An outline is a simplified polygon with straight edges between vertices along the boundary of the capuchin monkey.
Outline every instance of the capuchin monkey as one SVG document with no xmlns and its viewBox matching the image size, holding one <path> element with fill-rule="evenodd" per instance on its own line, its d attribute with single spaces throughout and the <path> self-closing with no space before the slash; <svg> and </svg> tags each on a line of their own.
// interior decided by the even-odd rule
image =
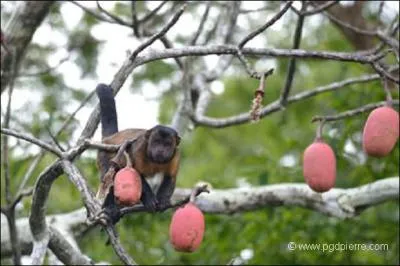
<svg viewBox="0 0 400 266">
<path fill-rule="evenodd" d="M 170 200 L 175 188 L 176 178 L 178 171 L 180 158 L 178 148 L 180 141 L 178 134 L 173 128 L 161 125 L 158 125 L 148 130 L 142 129 L 129 129 L 118 131 L 117 115 L 115 102 L 113 92 L 111 87 L 104 84 L 100 84 L 95 88 L 100 102 L 100 110 L 102 129 L 102 143 L 109 144 L 119 145 L 128 140 L 136 139 L 132 145 L 128 146 L 126 150 L 133 167 L 141 175 L 142 187 L 141 201 L 147 210 L 152 212 L 164 209 L 164 207 L 170 205 Z M 111 164 L 110 160 L 115 156 L 116 152 L 98 151 L 97 162 L 101 177 L 100 193 L 102 183 L 104 184 L 104 177 L 108 170 Z M 118 208 L 115 201 L 112 186 L 110 190 L 105 192 L 107 194 L 103 206 L 114 224 L 120 219 Z M 159 172 L 164 176 L 156 195 L 153 192 L 146 179 L 152 177 Z M 127 163 L 125 157 L 121 159 L 120 168 L 125 167 Z M 140 116 L 140 111 L 136 113 Z"/>
</svg>

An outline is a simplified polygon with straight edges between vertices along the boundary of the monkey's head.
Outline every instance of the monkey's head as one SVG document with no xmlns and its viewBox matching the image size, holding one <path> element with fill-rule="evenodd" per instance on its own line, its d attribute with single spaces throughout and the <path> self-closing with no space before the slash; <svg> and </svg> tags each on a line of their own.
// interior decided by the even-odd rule
<svg viewBox="0 0 400 266">
<path fill-rule="evenodd" d="M 151 129 L 146 132 L 147 146 L 147 157 L 152 161 L 156 163 L 162 164 L 167 163 L 172 160 L 176 152 L 178 146 L 180 142 L 180 138 L 177 132 L 172 128 L 166 126 L 158 125 Z"/>
</svg>

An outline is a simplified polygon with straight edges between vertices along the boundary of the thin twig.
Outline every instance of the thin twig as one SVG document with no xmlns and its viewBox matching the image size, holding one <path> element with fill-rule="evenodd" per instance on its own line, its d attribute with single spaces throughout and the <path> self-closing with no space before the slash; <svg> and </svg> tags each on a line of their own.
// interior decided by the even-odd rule
<svg viewBox="0 0 400 266">
<path fill-rule="evenodd" d="M 386 78 L 398 84 L 399 84 L 400 81 L 391 75 L 390 73 L 380 66 L 380 64 L 376 62 L 374 62 L 370 64 L 372 65 L 372 66 L 375 70 L 382 78 L 386 79 Z"/>
<path fill-rule="evenodd" d="M 130 60 L 133 61 L 139 53 L 147 47 L 151 45 L 154 41 L 158 39 L 162 36 L 166 34 L 171 27 L 176 23 L 184 11 L 187 5 L 186 6 L 186 2 L 173 17 L 169 23 L 159 32 L 156 34 L 155 34 L 149 39 L 137 47 L 130 57 Z"/>
<path fill-rule="evenodd" d="M 213 26 L 210 30 L 206 31 L 204 35 L 205 36 L 203 42 L 198 45 L 203 45 L 203 46 L 209 43 L 213 36 L 216 34 L 218 27 L 223 20 L 222 20 L 222 16 L 218 16 Z"/>
<path fill-rule="evenodd" d="M 30 188 L 29 188 L 20 192 L 21 193 L 18 193 L 11 205 L 12 208 L 15 208 L 18 203 L 25 197 L 31 196 L 33 192 L 33 187 L 32 187 Z"/>
<path fill-rule="evenodd" d="M 1 128 L 0 131 L 3 134 L 13 136 L 19 139 L 21 139 L 29 142 L 49 151 L 57 156 L 61 158 L 62 156 L 62 152 L 49 144 L 42 141 L 32 136 L 25 133 L 19 132 L 6 128 Z"/>
<path fill-rule="evenodd" d="M 27 171 L 25 173 L 19 186 L 17 191 L 17 195 L 22 193 L 23 190 L 27 182 L 32 175 L 36 167 L 39 163 L 42 157 L 42 156 L 39 155 L 35 157 L 33 161 L 29 166 Z"/>
<path fill-rule="evenodd" d="M 336 115 L 324 116 L 316 116 L 312 118 L 312 122 L 324 120 L 328 122 L 330 121 L 334 121 L 343 119 L 358 115 L 362 113 L 367 112 L 379 107 L 387 105 L 387 104 L 386 100 L 381 102 L 368 104 L 361 107 L 343 112 Z M 395 100 L 391 103 L 394 105 L 399 105 L 399 100 Z"/>
<path fill-rule="evenodd" d="M 281 94 L 280 100 L 280 104 L 284 107 L 287 103 L 287 98 L 289 95 L 292 84 L 293 81 L 296 68 L 296 58 L 291 58 L 289 62 L 285 84 Z M 300 46 L 302 32 L 304 21 L 304 15 L 302 15 L 302 12 L 306 10 L 306 5 L 303 1 L 300 16 L 299 14 L 298 19 L 294 35 L 293 45 L 293 49 L 298 49 Z"/>
<path fill-rule="evenodd" d="M 139 23 L 144 23 L 146 22 L 154 16 L 168 1 L 162 1 L 159 5 L 147 14 L 142 18 L 139 19 Z"/>
<path fill-rule="evenodd" d="M 383 78 L 382 81 L 384 90 L 385 90 L 386 95 L 386 99 L 387 105 L 392 106 L 393 99 L 389 88 L 387 79 L 385 78 Z"/>
<path fill-rule="evenodd" d="M 252 32 L 248 35 L 240 42 L 238 46 L 240 50 L 248 41 L 249 41 L 259 34 L 272 25 L 283 16 L 292 4 L 293 3 L 292 1 L 288 1 L 280 11 L 276 14 L 266 23 L 260 27 L 256 30 Z"/>
<path fill-rule="evenodd" d="M 189 42 L 191 46 L 192 45 L 196 45 L 198 39 L 204 28 L 205 23 L 208 17 L 212 2 L 213 1 L 207 1 L 206 9 L 205 10 L 203 14 L 197 30 L 191 41 Z"/>
<path fill-rule="evenodd" d="M 130 27 L 132 27 L 132 24 L 125 21 L 117 16 L 114 15 L 107 11 L 108 10 L 103 9 L 99 2 L 100 1 L 96 1 L 97 7 L 101 12 L 105 14 L 114 21 L 118 24 Z"/>
<path fill-rule="evenodd" d="M 328 12 L 325 12 L 325 15 L 330 19 L 341 26 L 349 29 L 355 32 L 356 33 L 364 35 L 378 38 L 396 51 L 399 49 L 399 41 L 395 40 L 383 33 L 378 30 L 368 30 L 359 28 L 341 20 L 337 18 Z"/>
<path fill-rule="evenodd" d="M 6 214 L 7 220 L 10 230 L 10 236 L 12 247 L 13 261 L 15 265 L 21 265 L 21 249 L 18 238 L 18 233 L 16 228 L 15 209 L 15 205 L 13 205 L 12 198 L 10 177 L 9 166 L 9 153 L 8 136 L 3 134 L 2 139 L 2 148 L 3 152 L 2 157 L 2 164 L 4 173 L 5 183 L 5 195 L 7 206 L 7 210 Z M 11 49 L 12 62 L 11 63 L 11 78 L 9 83 L 9 87 L 7 103 L 6 112 L 4 120 L 2 127 L 8 128 L 10 123 L 11 109 L 12 97 L 15 81 L 18 71 L 16 49 Z"/>
<path fill-rule="evenodd" d="M 334 5 L 339 3 L 341 1 L 327 1 L 326 3 L 319 5 L 321 6 L 316 7 L 312 10 L 306 11 L 306 10 L 298 12 L 303 16 L 307 16 L 317 14 L 328 9 Z"/>
<path fill-rule="evenodd" d="M 60 60 L 55 66 L 51 67 L 47 67 L 47 69 L 36 72 L 30 73 L 22 73 L 18 75 L 18 78 L 32 77 L 36 77 L 42 75 L 47 74 L 53 71 L 63 64 L 65 62 L 70 58 L 69 54 L 68 56 Z"/>
<path fill-rule="evenodd" d="M 87 8 L 76 1 L 69 0 L 69 2 L 77 6 L 87 13 L 91 15 L 97 19 L 101 21 L 102 21 L 115 24 L 119 24 L 119 23 L 113 20 L 107 18 L 103 16 L 98 14 L 94 11 L 88 8 Z"/>
<path fill-rule="evenodd" d="M 138 17 L 137 19 L 136 5 L 136 1 L 131 1 L 131 7 L 132 25 L 134 34 L 136 37 L 140 37 L 139 26 Z"/>
<path fill-rule="evenodd" d="M 166 48 L 173 48 L 173 45 L 172 44 L 166 36 L 162 36 L 161 35 L 160 40 Z M 183 64 L 180 58 L 174 58 L 174 59 L 178 66 L 182 71 L 183 68 Z"/>
<path fill-rule="evenodd" d="M 111 225 L 109 225 L 105 227 L 107 234 L 108 232 L 109 239 L 113 247 L 115 252 L 121 260 L 122 261 L 127 265 L 138 265 L 134 260 L 125 250 L 120 242 L 119 237 L 118 239 L 117 234 L 114 227 Z"/>
</svg>

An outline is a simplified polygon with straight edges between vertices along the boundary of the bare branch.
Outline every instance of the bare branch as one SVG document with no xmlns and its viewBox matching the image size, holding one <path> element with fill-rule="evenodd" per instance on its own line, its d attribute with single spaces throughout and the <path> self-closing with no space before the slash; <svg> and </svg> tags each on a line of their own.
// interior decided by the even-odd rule
<svg viewBox="0 0 400 266">
<path fill-rule="evenodd" d="M 34 241 L 33 250 L 31 256 L 33 266 L 34 265 L 41 265 L 45 256 L 49 240 L 50 240 L 49 230 L 46 221 L 46 214 L 47 201 L 51 186 L 55 179 L 62 174 L 62 170 L 61 165 L 59 160 L 53 164 L 45 169 L 39 176 L 36 183 L 32 201 L 31 210 L 29 219 L 29 223 L 32 234 Z"/>
<path fill-rule="evenodd" d="M 213 1 L 208 1 L 206 7 L 205 11 L 204 12 L 200 22 L 197 30 L 191 41 L 190 40 L 190 45 L 196 45 L 198 39 L 203 30 L 205 23 L 208 17 L 212 2 Z"/>
<path fill-rule="evenodd" d="M 305 183 L 279 184 L 269 185 L 258 187 L 229 189 L 221 190 L 213 189 L 210 194 L 206 194 L 198 196 L 195 202 L 201 210 L 207 213 L 213 213 L 228 214 L 273 207 L 286 206 L 297 206 L 313 210 L 321 213 L 327 215 L 340 218 L 352 218 L 357 216 L 364 210 L 390 200 L 398 199 L 399 195 L 399 177 L 393 177 L 380 180 L 354 188 L 334 188 L 327 192 L 323 193 L 319 193 L 313 192 Z M 48 221 L 52 220 L 54 228 L 69 228 L 77 231 L 79 227 L 85 225 L 86 215 L 86 209 L 82 208 L 71 212 L 63 214 L 52 215 L 47 217 Z M 27 218 L 19 218 L 17 223 L 20 241 L 23 247 L 27 247 L 32 241 Z M 11 248 L 7 223 L 1 215 L 1 256 L 9 256 Z M 192 189 L 177 188 L 173 195 L 172 202 L 178 202 L 188 197 L 191 193 Z M 24 252 L 29 249 L 23 248 Z"/>
<path fill-rule="evenodd" d="M 100 207 L 98 202 L 95 200 L 93 191 L 91 191 L 89 186 L 87 183 L 86 179 L 83 178 L 78 169 L 78 168 L 69 161 L 65 160 L 60 161 L 64 172 L 66 173 L 70 180 L 75 186 L 79 191 L 83 200 L 84 204 L 86 207 L 88 211 L 88 216 L 96 214 L 99 210 Z"/>
<path fill-rule="evenodd" d="M 318 51 L 310 51 L 299 49 L 287 49 L 265 48 L 242 48 L 242 53 L 245 55 L 259 56 L 264 57 L 264 56 L 279 57 L 292 57 L 308 59 L 320 59 L 364 63 L 371 63 L 382 57 L 380 55 L 367 55 L 356 52 L 352 53 L 344 52 Z M 216 54 L 218 55 L 227 54 L 237 55 L 237 47 L 232 45 L 217 45 L 215 46 L 189 46 L 184 48 L 166 49 L 162 51 L 152 51 L 142 56 L 138 56 L 131 67 L 135 67 L 152 61 L 163 59 L 188 56 L 200 56 Z M 132 70 L 129 67 L 123 70 Z"/>
<path fill-rule="evenodd" d="M 126 24 L 121 24 L 121 23 L 113 19 L 109 19 L 108 17 L 105 17 L 88 8 L 87 8 L 76 1 L 71 0 L 67 0 L 71 3 L 77 6 L 87 13 L 99 20 L 105 22 L 119 25 L 124 26 L 131 28 L 133 26 L 128 23 Z"/>
<path fill-rule="evenodd" d="M 296 58 L 291 58 L 289 62 L 286 79 L 284 87 L 281 94 L 280 101 L 281 106 L 285 106 L 287 102 L 287 98 L 289 95 L 292 84 L 293 81 L 296 68 Z M 293 49 L 298 49 L 300 46 L 302 32 L 304 21 L 304 14 L 299 14 L 294 35 L 293 45 Z M 301 12 L 305 11 L 306 9 L 306 3 L 303 2 Z"/>
<path fill-rule="evenodd" d="M 165 25 L 165 27 L 163 27 L 161 31 L 154 35 L 149 39 L 143 43 L 137 48 L 133 52 L 130 57 L 130 60 L 135 60 L 136 56 L 143 50 L 147 47 L 151 45 L 154 41 L 158 39 L 167 33 L 170 28 L 175 24 L 183 13 L 186 7 L 186 5 L 185 3 L 173 17 L 170 22 Z"/>
<path fill-rule="evenodd" d="M 195 203 L 201 210 L 207 213 L 224 214 L 230 214 L 239 212 L 256 210 L 268 206 L 272 207 L 281 206 L 298 206 L 310 209 L 330 216 L 342 218 L 351 218 L 357 216 L 362 210 L 389 200 L 395 200 L 399 198 L 399 177 L 391 177 L 358 187 L 345 189 L 341 188 L 334 188 L 327 192 L 323 193 L 318 193 L 313 191 L 305 184 L 280 184 L 258 187 L 220 190 L 216 189 L 211 190 L 210 194 L 204 194 L 197 197 Z M 190 189 L 180 190 L 178 198 L 185 197 L 190 193 Z"/>
<path fill-rule="evenodd" d="M 143 17 L 144 18 L 139 19 L 139 23 L 144 23 L 146 22 L 154 16 L 168 1 L 162 1 L 159 5 L 150 12 Z"/>
<path fill-rule="evenodd" d="M 240 50 L 248 41 L 249 41 L 259 34 L 272 25 L 283 16 L 292 4 L 293 3 L 292 1 L 288 1 L 280 11 L 276 14 L 266 23 L 260 27 L 256 30 L 252 32 L 241 41 L 238 46 Z"/>
<path fill-rule="evenodd" d="M 61 158 L 62 156 L 62 152 L 57 149 L 46 143 L 32 136 L 25 133 L 19 132 L 9 129 L 5 128 L 1 128 L 0 130 L 2 134 L 13 136 L 19 139 L 22 139 L 38 146 L 49 151 L 57 156 Z"/>
<path fill-rule="evenodd" d="M 312 122 L 324 120 L 325 121 L 334 121 L 343 119 L 355 116 L 372 110 L 379 107 L 387 105 L 387 101 L 383 101 L 381 102 L 368 104 L 358 108 L 346 111 L 336 115 L 324 116 L 316 116 L 312 118 Z M 392 101 L 393 106 L 394 105 L 399 105 L 399 100 L 396 100 Z"/>
<path fill-rule="evenodd" d="M 294 102 L 300 101 L 305 99 L 319 95 L 319 94 L 339 89 L 349 85 L 357 83 L 362 83 L 380 79 L 379 74 L 374 74 L 372 75 L 367 75 L 356 78 L 347 79 L 339 82 L 335 82 L 324 86 L 318 87 L 312 90 L 308 90 L 297 94 L 288 98 L 288 104 Z M 198 125 L 219 128 L 221 128 L 245 123 L 250 121 L 251 117 L 248 112 L 225 118 L 219 119 L 202 116 L 196 113 L 196 115 L 192 116 L 192 120 Z M 282 106 L 280 105 L 279 101 L 274 101 L 268 105 L 263 108 L 260 113 L 261 118 L 271 113 L 281 110 Z"/>
<path fill-rule="evenodd" d="M 383 33 L 378 30 L 371 30 L 361 29 L 341 20 L 337 18 L 328 12 L 325 12 L 325 15 L 329 17 L 329 19 L 330 19 L 339 25 L 346 28 L 351 30 L 355 33 L 378 38 L 385 43 L 391 47 L 396 51 L 400 50 L 399 49 L 399 41 L 392 38 Z"/>
<path fill-rule="evenodd" d="M 370 64 L 372 65 L 372 66 L 379 75 L 384 79 L 386 79 L 386 78 L 398 84 L 399 84 L 400 80 L 399 79 L 394 77 L 387 71 L 383 68 L 382 68 L 380 64 L 376 62 L 374 62 Z"/>
<path fill-rule="evenodd" d="M 162 36 L 161 35 L 160 40 L 166 48 L 174 48 L 172 44 L 166 36 Z M 183 69 L 183 64 L 181 60 L 179 59 L 181 58 L 174 58 L 174 60 L 175 60 L 177 64 L 180 69 Z"/>
<path fill-rule="evenodd" d="M 99 2 L 100 1 L 96 1 L 97 7 L 100 11 L 108 16 L 111 20 L 115 21 L 115 23 L 126 26 L 131 27 L 132 27 L 132 24 L 129 23 L 120 18 L 119 17 L 112 14 L 106 10 L 102 8 L 102 7 Z"/>
<path fill-rule="evenodd" d="M 44 261 L 44 257 L 45 257 L 48 246 L 48 245 L 50 238 L 48 234 L 47 233 L 44 237 L 39 240 L 34 240 L 33 243 L 33 248 L 32 252 L 30 256 L 31 260 L 31 265 L 42 265 Z"/>
<path fill-rule="evenodd" d="M 120 242 L 112 225 L 110 225 L 105 228 L 109 236 L 110 241 L 113 247 L 115 252 L 121 260 L 122 261 L 127 265 L 138 265 L 129 255 L 125 250 Z"/>
<path fill-rule="evenodd" d="M 17 195 L 11 205 L 12 206 L 10 207 L 15 209 L 16 205 L 24 198 L 22 197 L 26 197 L 32 195 L 33 191 L 33 188 L 29 188 L 25 190 L 24 190 L 17 194 Z"/>
<path fill-rule="evenodd" d="M 70 244 L 56 227 L 50 225 L 50 237 L 48 245 L 49 247 L 57 257 L 61 261 L 66 265 L 91 265 L 93 264 L 91 259 L 84 255 L 78 250 Z"/>
<path fill-rule="evenodd" d="M 12 245 L 13 257 L 13 261 L 15 265 L 21 265 L 21 250 L 20 245 L 18 239 L 18 232 L 16 228 L 15 208 L 16 202 L 20 200 L 12 202 L 12 198 L 10 178 L 9 165 L 9 155 L 8 136 L 3 134 L 2 139 L 2 164 L 4 172 L 5 184 L 5 192 L 7 207 L 6 206 L 7 211 L 5 212 L 10 230 L 10 237 Z M 12 49 L 8 51 L 10 52 L 12 57 L 11 72 L 11 79 L 9 85 L 8 95 L 8 99 L 4 121 L 2 127 L 8 128 L 10 123 L 11 107 L 13 89 L 14 89 L 15 80 L 18 70 L 16 63 L 16 49 Z"/>
<path fill-rule="evenodd" d="M 64 62 L 68 61 L 70 56 L 68 54 L 68 56 L 60 60 L 56 65 L 52 67 L 48 67 L 45 69 L 37 72 L 31 73 L 21 73 L 16 77 L 19 78 L 32 77 L 36 77 L 42 75 L 47 74 L 53 71 L 63 64 Z"/>
<path fill-rule="evenodd" d="M 131 1 L 131 7 L 132 25 L 134 34 L 136 37 L 140 37 L 139 26 L 138 17 L 137 19 L 136 5 L 136 1 Z"/>
<path fill-rule="evenodd" d="M 166 49 L 162 51 L 152 51 L 142 56 L 137 56 L 134 61 L 126 60 L 114 77 L 114 78 L 110 85 L 113 89 L 115 94 L 117 93 L 135 67 L 157 60 L 188 56 L 201 56 L 215 54 L 230 54 L 237 55 L 237 46 L 229 45 L 217 45 L 215 46 L 189 46 L 184 48 Z M 366 55 L 362 53 L 331 52 L 325 51 L 309 51 L 297 49 L 293 50 L 289 49 L 257 48 L 244 48 L 242 50 L 243 54 L 262 57 L 266 56 L 281 57 L 292 57 L 310 59 L 321 59 L 363 63 L 369 63 L 374 61 L 380 56 L 372 55 Z M 78 140 L 78 144 L 82 143 L 85 139 L 92 137 L 97 127 L 100 120 L 99 115 L 100 112 L 98 104 L 91 114 Z"/>
<path fill-rule="evenodd" d="M 307 16 L 317 14 L 328 9 L 334 5 L 339 3 L 341 1 L 327 1 L 326 3 L 319 5 L 321 6 L 316 7 L 312 10 L 306 11 L 306 10 L 298 12 L 303 16 Z"/>
</svg>

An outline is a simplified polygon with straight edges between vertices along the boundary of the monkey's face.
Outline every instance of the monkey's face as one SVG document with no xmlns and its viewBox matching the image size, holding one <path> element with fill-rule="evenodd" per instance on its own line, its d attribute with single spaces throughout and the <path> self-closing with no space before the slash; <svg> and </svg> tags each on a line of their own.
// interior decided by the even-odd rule
<svg viewBox="0 0 400 266">
<path fill-rule="evenodd" d="M 171 128 L 164 126 L 159 125 L 148 131 L 147 141 L 148 139 L 147 150 L 147 157 L 152 161 L 156 163 L 162 164 L 167 163 L 172 160 L 175 154 L 178 144 L 179 146 L 180 138 L 175 130 Z"/>
</svg>

